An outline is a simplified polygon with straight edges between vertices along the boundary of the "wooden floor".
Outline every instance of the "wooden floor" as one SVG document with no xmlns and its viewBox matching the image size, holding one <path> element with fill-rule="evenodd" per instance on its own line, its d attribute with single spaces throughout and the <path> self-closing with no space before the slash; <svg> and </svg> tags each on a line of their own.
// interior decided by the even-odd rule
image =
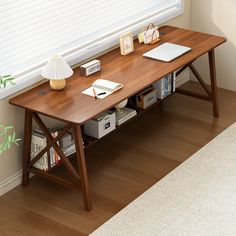
<svg viewBox="0 0 236 236">
<path fill-rule="evenodd" d="M 10 235 L 15 236 L 23 235 L 46 236 L 72 236 L 87 235 L 106 221 L 175 168 L 226 128 L 236 121 L 236 93 L 220 89 L 219 93 L 220 107 L 220 119 L 213 118 L 211 104 L 207 102 L 177 94 L 168 98 L 157 108 L 151 110 L 118 131 L 108 136 L 86 151 L 90 186 L 93 202 L 93 212 L 84 212 L 80 192 L 64 188 L 36 177 L 32 179 L 29 187 L 18 187 L 0 198 L 0 236 Z M 198 90 L 196 83 L 191 82 L 187 86 Z"/>
</svg>

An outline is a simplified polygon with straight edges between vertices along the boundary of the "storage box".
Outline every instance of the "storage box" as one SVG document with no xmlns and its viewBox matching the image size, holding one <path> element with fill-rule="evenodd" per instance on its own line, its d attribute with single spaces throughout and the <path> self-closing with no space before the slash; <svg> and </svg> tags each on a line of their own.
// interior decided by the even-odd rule
<svg viewBox="0 0 236 236">
<path fill-rule="evenodd" d="M 140 108 L 145 109 L 150 106 L 157 102 L 157 90 L 153 87 L 152 86 L 148 87 L 148 88 L 144 90 L 140 93 L 136 95 L 136 106 Z"/>
<path fill-rule="evenodd" d="M 106 112 L 91 120 L 85 123 L 84 128 L 84 133 L 89 136 L 96 138 L 100 138 L 107 134 L 113 130 L 115 129 L 116 125 L 115 112 L 109 111 Z"/>
</svg>

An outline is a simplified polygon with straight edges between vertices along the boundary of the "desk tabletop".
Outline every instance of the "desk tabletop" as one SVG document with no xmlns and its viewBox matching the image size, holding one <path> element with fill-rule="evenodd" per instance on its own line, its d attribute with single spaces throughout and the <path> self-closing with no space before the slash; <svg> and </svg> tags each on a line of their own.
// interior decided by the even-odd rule
<svg viewBox="0 0 236 236">
<path fill-rule="evenodd" d="M 50 89 L 49 81 L 17 96 L 9 101 L 10 104 L 36 112 L 49 117 L 76 124 L 82 124 L 99 114 L 109 109 L 126 98 L 135 94 L 159 79 L 190 63 L 202 55 L 215 48 L 226 41 L 225 37 L 221 37 L 174 27 L 168 26 L 160 27 L 161 39 L 158 43 L 151 45 L 140 45 L 136 40 L 134 44 L 136 51 L 126 56 L 121 56 L 119 48 L 107 53 L 99 58 L 101 60 L 102 70 L 88 77 L 79 76 L 79 68 L 74 70 L 74 74 L 67 82 L 66 88 L 62 91 L 54 91 Z M 169 42 L 191 47 L 191 51 L 169 63 L 154 60 L 141 56 L 145 52 L 165 42 Z M 80 93 L 90 86 L 95 80 L 100 78 L 122 83 L 124 88 L 103 99 L 96 100 L 92 97 Z"/>
</svg>

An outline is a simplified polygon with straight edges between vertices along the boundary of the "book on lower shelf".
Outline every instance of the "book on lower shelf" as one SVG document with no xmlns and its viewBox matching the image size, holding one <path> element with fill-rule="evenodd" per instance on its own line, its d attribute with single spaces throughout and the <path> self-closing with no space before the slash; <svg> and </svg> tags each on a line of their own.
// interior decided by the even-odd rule
<svg viewBox="0 0 236 236">
<path fill-rule="evenodd" d="M 61 162 L 61 158 L 56 151 L 55 151 L 53 147 L 51 147 L 48 152 L 47 152 L 32 166 L 40 170 L 47 171 L 51 168 L 57 165 Z M 36 155 L 47 146 L 48 141 L 46 137 L 40 129 L 35 129 L 32 134 L 31 149 L 31 161 L 34 157 L 38 156 Z M 76 151 L 75 145 L 73 137 L 72 132 L 68 131 L 57 143 L 61 148 L 65 155 L 67 157 L 75 153 Z M 51 130 L 51 134 L 55 139 L 61 130 Z M 84 146 L 84 142 L 82 138 L 83 148 Z"/>
<path fill-rule="evenodd" d="M 45 136 L 40 134 L 36 132 L 34 132 L 32 133 L 31 150 L 31 160 L 35 158 L 39 152 L 45 148 L 47 144 L 47 140 Z M 47 171 L 49 167 L 48 164 L 48 154 L 46 153 L 32 166 L 40 170 Z"/>
<path fill-rule="evenodd" d="M 155 82 L 153 85 L 157 90 L 157 98 L 159 99 L 163 99 L 168 96 L 173 92 L 171 91 L 175 91 L 175 74 L 170 73 L 172 74 L 170 74 Z M 173 75 L 173 79 L 172 81 L 172 77 Z M 172 83 L 173 80 L 173 85 Z"/>
<path fill-rule="evenodd" d="M 72 144 L 72 145 L 62 148 L 62 149 L 64 153 L 67 157 L 75 153 L 76 151 L 75 144 Z"/>
<path fill-rule="evenodd" d="M 58 164 L 59 162 L 60 164 L 61 159 L 57 152 L 55 151 L 53 147 L 52 146 L 49 150 L 48 154 L 46 155 L 50 157 L 49 158 L 47 157 L 48 163 L 48 167 L 51 168 Z M 54 129 L 50 130 L 50 132 L 53 138 L 56 138 L 58 134 L 59 133 L 57 129 Z M 43 136 L 45 138 L 46 138 L 42 131 L 43 130 L 41 130 L 37 128 L 34 130 L 34 134 L 37 134 Z M 59 145 L 59 141 L 57 141 L 58 146 Z"/>
</svg>

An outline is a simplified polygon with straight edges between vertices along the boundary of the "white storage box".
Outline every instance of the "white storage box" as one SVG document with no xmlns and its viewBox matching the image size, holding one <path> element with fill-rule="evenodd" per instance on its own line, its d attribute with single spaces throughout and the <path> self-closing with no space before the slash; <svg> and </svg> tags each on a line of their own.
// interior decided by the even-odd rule
<svg viewBox="0 0 236 236">
<path fill-rule="evenodd" d="M 116 128 L 116 123 L 115 112 L 109 111 L 106 112 L 91 120 L 90 120 L 84 124 L 84 133 L 89 136 L 96 138 L 100 138 L 107 134 Z"/>
</svg>

